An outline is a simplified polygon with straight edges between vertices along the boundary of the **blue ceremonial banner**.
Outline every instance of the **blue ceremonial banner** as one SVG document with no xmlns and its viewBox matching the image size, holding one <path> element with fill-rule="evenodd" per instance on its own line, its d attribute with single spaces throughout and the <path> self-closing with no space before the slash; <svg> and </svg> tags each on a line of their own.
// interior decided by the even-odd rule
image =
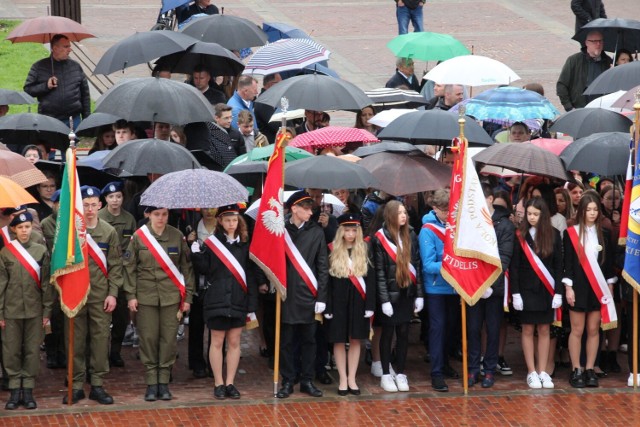
<svg viewBox="0 0 640 427">
<path fill-rule="evenodd" d="M 628 220 L 628 227 L 626 239 L 626 243 L 624 267 L 622 274 L 625 280 L 634 287 L 640 293 L 640 169 L 638 159 L 638 153 L 635 153 L 636 157 L 634 160 L 634 173 L 630 201 Z"/>
</svg>

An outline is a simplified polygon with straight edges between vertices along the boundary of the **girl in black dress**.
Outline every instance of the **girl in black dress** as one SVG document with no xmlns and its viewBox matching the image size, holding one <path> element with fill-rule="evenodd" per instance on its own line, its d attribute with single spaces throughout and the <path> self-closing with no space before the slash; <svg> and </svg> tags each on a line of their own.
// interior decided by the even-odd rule
<svg viewBox="0 0 640 427">
<path fill-rule="evenodd" d="M 520 224 L 517 234 L 518 241 L 514 246 L 514 252 L 510 266 L 510 273 L 513 307 L 518 311 L 522 327 L 521 341 L 528 371 L 527 383 L 532 389 L 555 388 L 550 376 L 546 371 L 550 340 L 550 325 L 554 320 L 554 311 L 562 306 L 561 283 L 562 271 L 562 242 L 559 232 L 552 226 L 549 209 L 543 198 L 535 197 L 525 202 L 525 218 Z M 537 327 L 537 341 L 538 368 L 536 371 L 534 344 L 534 333 Z"/>
<path fill-rule="evenodd" d="M 240 398 L 240 393 L 234 385 L 234 380 L 240 358 L 240 340 L 242 330 L 246 323 L 247 315 L 257 310 L 257 287 L 255 281 L 255 265 L 249 258 L 249 243 L 246 223 L 239 213 L 237 204 L 218 208 L 216 229 L 215 233 L 206 240 L 201 248 L 197 241 L 192 244 L 192 261 L 198 270 L 206 275 L 207 287 L 203 299 L 204 318 L 210 331 L 210 341 L 209 358 L 213 371 L 215 384 L 214 395 L 215 399 L 224 399 L 228 397 L 234 399 Z M 223 359 L 226 359 L 226 383 L 222 376 Z M 226 338 L 226 358 L 223 358 L 223 346 Z"/>
<path fill-rule="evenodd" d="M 334 343 L 333 351 L 340 379 L 337 393 L 342 396 L 349 394 L 359 395 L 360 391 L 355 380 L 360 356 L 361 340 L 369 337 L 370 321 L 375 309 L 375 288 L 374 275 L 368 255 L 368 244 L 364 241 L 359 214 L 343 214 L 338 219 L 339 226 L 334 241 L 330 246 L 331 252 L 329 258 L 329 295 L 325 317 L 329 319 L 328 328 L 328 341 Z M 347 341 L 349 345 L 348 355 L 345 349 Z"/>
</svg>

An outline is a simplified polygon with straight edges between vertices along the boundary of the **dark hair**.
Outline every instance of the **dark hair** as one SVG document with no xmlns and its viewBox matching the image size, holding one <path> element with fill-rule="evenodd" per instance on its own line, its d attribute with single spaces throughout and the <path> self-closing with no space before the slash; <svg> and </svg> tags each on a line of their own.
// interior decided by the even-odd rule
<svg viewBox="0 0 640 427">
<path fill-rule="evenodd" d="M 618 64 L 617 63 L 619 59 L 622 54 L 627 54 L 630 58 L 630 62 L 634 61 L 634 58 L 632 54 L 629 50 L 623 48 L 618 50 L 616 54 L 614 62 L 613 61 L 614 66 Z"/>
<path fill-rule="evenodd" d="M 277 77 L 278 73 L 274 73 L 266 75 L 263 78 L 263 86 L 265 86 L 271 83 L 276 80 L 276 75 Z"/>
<path fill-rule="evenodd" d="M 66 35 L 62 34 L 57 34 L 53 36 L 50 41 L 50 45 L 52 46 L 56 45 L 59 41 L 64 39 L 69 40 L 69 39 Z"/>
<path fill-rule="evenodd" d="M 398 223 L 398 215 L 400 207 L 404 206 L 399 200 L 390 200 L 384 207 L 383 215 L 385 224 L 384 225 L 397 247 L 396 268 L 396 282 L 399 288 L 406 288 L 411 284 L 411 280 L 409 268 L 409 264 L 411 261 L 412 247 L 412 243 L 409 232 L 408 212 L 407 215 L 407 221 L 402 227 Z M 398 242 L 398 238 L 402 241 Z"/>
<path fill-rule="evenodd" d="M 195 66 L 192 72 L 193 73 L 198 73 L 205 72 L 209 73 L 210 76 L 211 74 L 211 72 L 210 72 L 208 67 L 203 64 L 199 64 Z"/>
<path fill-rule="evenodd" d="M 493 194 L 494 200 L 499 199 L 503 200 L 506 202 L 508 211 L 513 213 L 513 205 L 512 203 L 510 194 L 505 190 L 496 190 Z"/>
<path fill-rule="evenodd" d="M 375 116 L 375 108 L 371 105 L 368 106 L 364 107 L 360 110 L 359 110 L 356 115 L 355 126 L 353 127 L 360 129 L 365 129 L 365 124 L 362 118 L 363 110 L 367 108 L 373 109 L 372 110 Z"/>
<path fill-rule="evenodd" d="M 214 106 L 215 116 L 220 118 L 224 112 L 231 111 L 232 107 L 224 103 L 219 103 Z"/>
<path fill-rule="evenodd" d="M 595 224 L 599 243 L 603 248 L 603 256 L 604 254 L 604 241 L 601 223 L 602 215 L 601 201 L 600 197 L 595 190 L 589 190 L 584 192 L 580 200 L 577 208 L 576 219 L 577 224 L 580 226 L 580 240 L 584 247 L 586 235 L 585 228 L 585 221 L 587 208 L 590 203 L 595 203 L 598 210 L 598 216 L 596 219 Z"/>
<path fill-rule="evenodd" d="M 135 127 L 134 123 L 123 119 L 118 119 L 112 126 L 113 131 L 120 129 L 129 129 L 133 135 L 134 133 L 135 135 Z"/>
<path fill-rule="evenodd" d="M 537 224 L 534 240 L 534 252 L 544 258 L 548 257 L 553 252 L 554 240 L 554 229 L 551 223 L 551 218 L 549 210 L 544 199 L 540 197 L 535 197 L 528 200 L 525 204 L 525 220 L 520 222 L 519 229 L 522 238 L 525 238 L 531 227 L 530 223 L 526 219 L 527 208 L 531 207 L 540 211 L 540 217 Z"/>
<path fill-rule="evenodd" d="M 482 183 L 481 185 L 484 197 L 487 198 L 490 196 L 494 197 L 495 199 L 494 193 L 492 188 L 489 184 L 485 183 Z"/>
<path fill-rule="evenodd" d="M 111 150 L 118 146 L 114 138 L 114 143 L 110 146 L 106 146 L 104 143 L 104 134 L 108 132 L 114 132 L 114 126 L 106 125 L 100 127 L 97 134 L 94 144 L 90 150 L 90 153 L 97 151 L 104 150 Z"/>
<path fill-rule="evenodd" d="M 556 200 L 555 193 L 552 186 L 548 184 L 543 183 L 533 187 L 539 191 L 540 191 L 542 199 L 544 200 L 548 208 L 550 216 L 552 217 L 558 213 L 557 201 Z"/>
<path fill-rule="evenodd" d="M 25 146 L 23 150 L 22 151 L 22 156 L 25 156 L 27 152 L 31 150 L 35 150 L 38 154 L 39 158 L 42 159 L 42 157 L 41 153 L 39 149 L 36 145 L 32 144 Z"/>
<path fill-rule="evenodd" d="M 527 83 L 523 88 L 537 93 L 543 96 L 544 96 L 544 87 L 539 83 Z"/>
<path fill-rule="evenodd" d="M 248 242 L 248 228 L 247 224 L 242 215 L 237 215 L 238 219 L 238 226 L 235 233 L 235 237 L 239 237 L 242 242 Z M 216 223 L 216 231 L 224 235 L 225 233 L 222 222 L 220 217 Z"/>
</svg>

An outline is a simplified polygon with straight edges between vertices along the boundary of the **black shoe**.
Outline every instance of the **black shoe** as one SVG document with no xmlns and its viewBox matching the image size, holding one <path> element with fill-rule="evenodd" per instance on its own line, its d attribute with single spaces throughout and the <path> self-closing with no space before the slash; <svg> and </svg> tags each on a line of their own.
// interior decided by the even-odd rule
<svg viewBox="0 0 640 427">
<path fill-rule="evenodd" d="M 265 347 L 261 347 L 259 350 L 260 356 L 265 358 L 269 356 L 269 353 L 267 348 Z"/>
<path fill-rule="evenodd" d="M 479 375 L 480 374 L 476 373 L 475 374 L 470 372 L 468 374 L 468 387 L 472 387 L 477 383 L 479 382 Z"/>
<path fill-rule="evenodd" d="M 207 373 L 205 369 L 203 368 L 193 369 L 193 374 L 194 378 L 198 379 L 202 379 L 207 377 Z"/>
<path fill-rule="evenodd" d="M 457 371 L 450 366 L 451 365 L 446 364 L 443 369 L 443 372 L 446 377 L 452 379 L 459 379 L 460 377 Z"/>
<path fill-rule="evenodd" d="M 172 395 L 170 392 L 167 384 L 158 384 L 158 399 L 169 401 L 167 400 L 172 400 Z"/>
<path fill-rule="evenodd" d="M 317 381 L 322 384 L 327 385 L 334 383 L 332 379 L 325 370 L 323 372 L 316 374 L 316 381 Z"/>
<path fill-rule="evenodd" d="M 584 383 L 587 387 L 598 387 L 599 385 L 598 379 L 597 375 L 593 369 L 587 369 L 584 376 L 585 376 Z"/>
<path fill-rule="evenodd" d="M 83 389 L 73 389 L 72 392 L 72 404 L 74 404 L 83 399 L 86 397 Z M 68 404 L 68 394 L 65 394 L 62 401 L 63 404 Z"/>
<path fill-rule="evenodd" d="M 5 373 L 1 381 L 0 382 L 0 389 L 3 391 L 7 391 L 9 390 L 8 383 L 8 377 L 6 373 Z"/>
<path fill-rule="evenodd" d="M 17 409 L 21 402 L 20 395 L 20 389 L 11 389 L 10 396 L 7 402 L 6 401 L 5 409 L 9 410 L 13 410 Z"/>
<path fill-rule="evenodd" d="M 347 396 L 349 393 L 349 388 L 345 390 L 338 388 L 337 393 L 340 396 Z"/>
<path fill-rule="evenodd" d="M 435 377 L 431 379 L 432 387 L 435 391 L 442 392 L 448 392 L 449 390 L 447 385 L 443 377 Z"/>
<path fill-rule="evenodd" d="M 293 380 L 293 385 L 295 385 L 299 383 L 300 381 L 300 375 L 298 374 L 296 374 Z"/>
<path fill-rule="evenodd" d="M 105 391 L 103 387 L 99 386 L 92 386 L 89 395 L 89 399 L 94 400 L 101 404 L 105 405 L 109 405 L 114 403 L 113 398 Z"/>
<path fill-rule="evenodd" d="M 57 359 L 55 355 L 47 355 L 47 360 L 46 365 L 48 369 L 56 369 L 59 367 L 57 361 Z"/>
<path fill-rule="evenodd" d="M 619 373 L 621 372 L 621 368 L 617 361 L 617 352 L 615 351 L 610 351 L 609 353 L 608 351 L 609 372 L 615 373 Z"/>
<path fill-rule="evenodd" d="M 226 388 L 224 384 L 213 387 L 215 388 L 214 389 L 214 398 L 219 400 L 223 400 L 226 399 Z"/>
<path fill-rule="evenodd" d="M 119 353 L 113 352 L 115 353 L 112 353 L 109 360 L 110 362 L 110 366 L 117 367 L 121 368 L 125 366 L 125 362 L 124 361 Z"/>
<path fill-rule="evenodd" d="M 369 366 L 371 366 L 372 360 L 372 353 L 370 348 L 367 348 L 365 352 L 365 363 Z"/>
<path fill-rule="evenodd" d="M 279 391 L 277 392 L 276 397 L 279 398 L 287 398 L 292 394 L 294 393 L 294 387 L 292 383 L 288 381 L 284 381 L 286 382 L 283 382 L 281 387 Z"/>
<path fill-rule="evenodd" d="M 599 354 L 598 358 L 596 362 L 602 371 L 606 372 L 610 372 L 609 360 L 607 351 L 601 350 Z"/>
<path fill-rule="evenodd" d="M 313 397 L 322 397 L 323 393 L 320 389 L 319 389 L 310 381 L 306 382 L 302 382 L 300 385 L 300 391 L 301 393 L 305 393 Z"/>
<path fill-rule="evenodd" d="M 147 401 L 155 401 L 157 400 L 158 388 L 157 384 L 153 384 L 155 385 L 148 385 L 145 393 L 144 400 Z"/>
<path fill-rule="evenodd" d="M 353 389 L 349 387 L 348 388 L 348 392 L 353 395 L 355 395 L 357 396 L 361 394 L 361 392 L 359 388 L 357 389 Z"/>
<path fill-rule="evenodd" d="M 230 384 L 226 386 L 226 396 L 232 399 L 240 399 L 240 393 L 237 389 L 233 384 Z"/>
<path fill-rule="evenodd" d="M 579 368 L 575 368 L 570 377 L 570 385 L 575 388 L 584 388 L 585 386 L 585 382 L 583 370 Z"/>
<path fill-rule="evenodd" d="M 32 389 L 23 389 L 22 402 L 22 403 L 27 410 L 32 410 L 37 408 L 37 404 L 32 394 Z"/>
</svg>

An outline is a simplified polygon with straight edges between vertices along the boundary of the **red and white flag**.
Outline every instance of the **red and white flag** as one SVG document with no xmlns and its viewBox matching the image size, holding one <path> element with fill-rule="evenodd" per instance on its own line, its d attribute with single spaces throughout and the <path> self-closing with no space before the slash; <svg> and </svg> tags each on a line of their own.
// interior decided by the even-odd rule
<svg viewBox="0 0 640 427">
<path fill-rule="evenodd" d="M 256 223 L 250 248 L 250 257 L 265 273 L 270 282 L 278 289 L 284 301 L 286 297 L 286 279 L 285 230 L 283 199 L 283 184 L 285 144 L 287 138 L 286 133 L 280 132 L 276 140 L 276 145 L 273 153 L 269 160 L 269 165 L 259 209 L 256 218 Z"/>
<path fill-rule="evenodd" d="M 452 173 L 449 212 L 447 222 L 441 273 L 447 282 L 451 284 L 465 301 L 470 305 L 475 305 L 487 288 L 491 286 L 502 272 L 497 240 L 490 213 L 473 163 L 467 154 L 467 140 L 463 138 L 454 138 L 453 143 L 459 149 L 459 154 L 454 164 Z"/>
</svg>

